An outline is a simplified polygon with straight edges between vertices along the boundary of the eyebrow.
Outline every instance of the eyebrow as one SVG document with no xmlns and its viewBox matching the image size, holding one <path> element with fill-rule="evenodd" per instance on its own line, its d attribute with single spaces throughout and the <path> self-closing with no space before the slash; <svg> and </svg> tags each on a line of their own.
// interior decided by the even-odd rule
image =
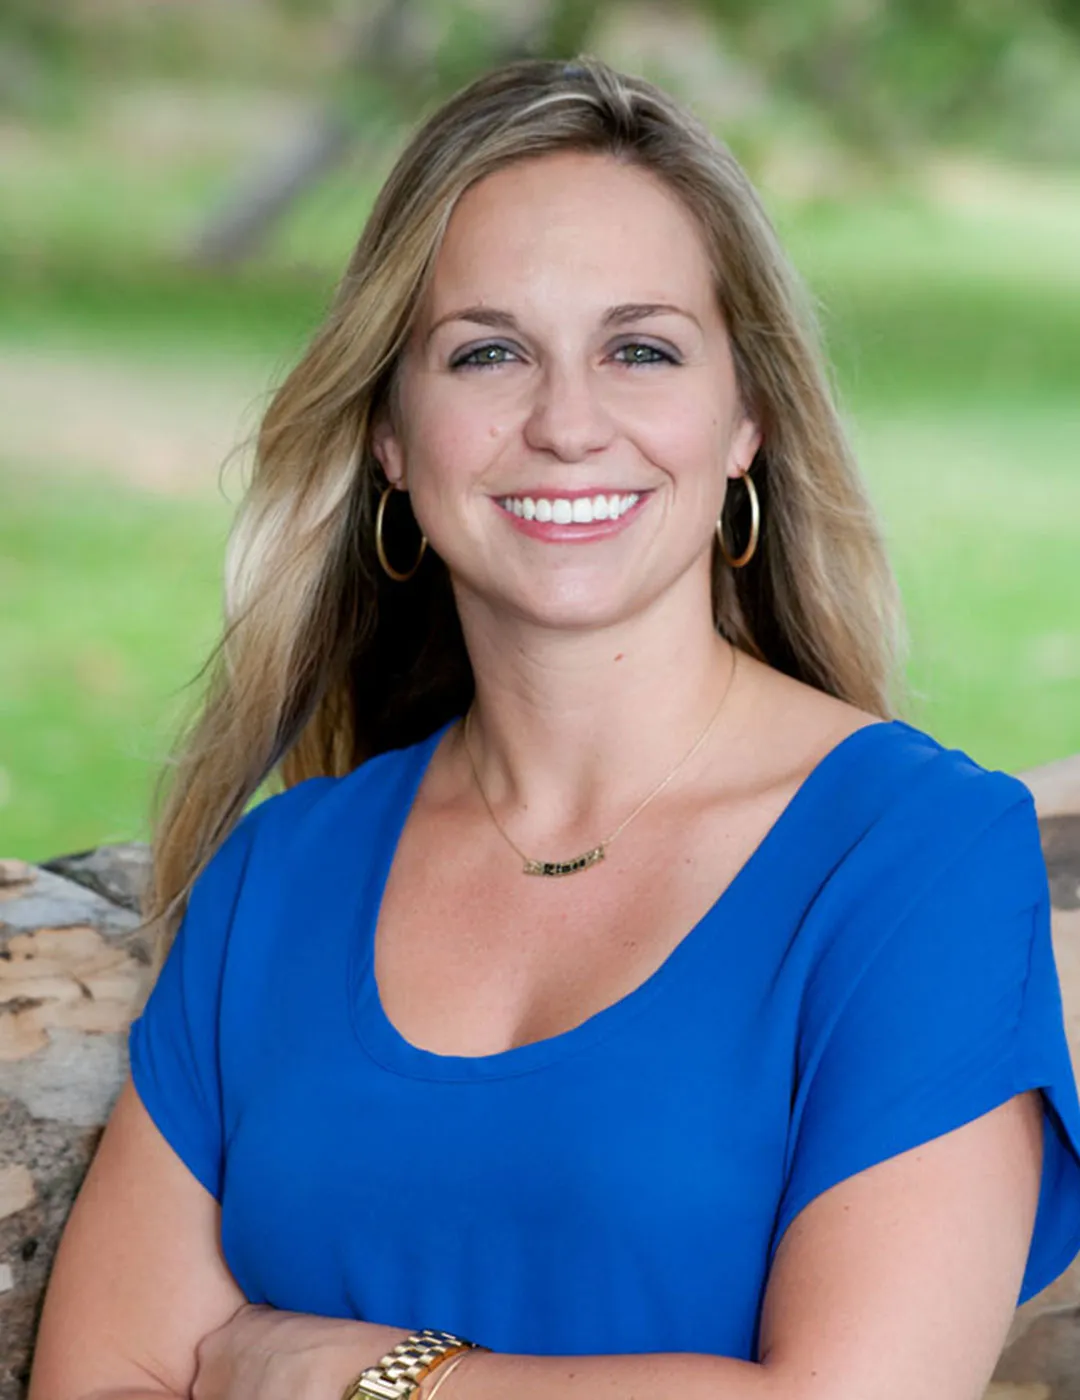
<svg viewBox="0 0 1080 1400">
<path fill-rule="evenodd" d="M 690 319 L 701 330 L 700 321 L 690 312 L 668 303 L 624 303 L 609 308 L 604 314 L 601 323 L 605 326 L 620 325 L 654 316 L 675 314 Z M 504 330 L 520 330 L 520 324 L 511 313 L 486 306 L 471 306 L 447 314 L 434 323 L 425 337 L 426 343 L 440 327 L 450 321 L 461 320 Z"/>
</svg>

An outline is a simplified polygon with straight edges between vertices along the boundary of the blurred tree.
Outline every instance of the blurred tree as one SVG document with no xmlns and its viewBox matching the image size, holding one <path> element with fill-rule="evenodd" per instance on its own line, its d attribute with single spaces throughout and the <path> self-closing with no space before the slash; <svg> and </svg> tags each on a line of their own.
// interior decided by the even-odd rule
<svg viewBox="0 0 1080 1400">
<path fill-rule="evenodd" d="M 299 131 L 295 142 L 244 174 L 197 234 L 191 249 L 194 262 L 215 267 L 240 261 L 256 249 L 288 208 L 308 189 L 343 160 L 360 140 L 374 141 L 403 91 L 386 85 L 386 74 L 400 71 L 409 0 L 385 0 L 372 21 L 351 31 L 344 46 L 343 76 L 347 79 L 366 71 L 372 76 L 370 82 L 354 84 L 354 92 L 366 98 L 363 112 L 349 111 L 346 103 L 334 100 L 305 128 Z"/>
<path fill-rule="evenodd" d="M 409 123 L 423 106 L 449 94 L 495 63 L 532 54 L 576 54 L 586 42 L 608 0 L 556 0 L 537 14 L 502 10 L 494 15 L 488 5 L 465 3 L 426 5 L 420 0 L 385 0 L 375 13 L 349 33 L 339 82 L 322 115 L 287 148 L 243 176 L 197 235 L 192 250 L 196 263 L 219 266 L 243 260 L 258 248 L 290 205 L 327 172 L 360 147 L 376 148 L 391 126 Z M 438 19 L 435 43 L 430 42 L 431 19 Z"/>
<path fill-rule="evenodd" d="M 1018 47 L 1035 37 L 1049 47 L 1056 39 L 1073 51 L 1076 70 L 1080 74 L 1080 0 L 804 0 L 755 3 L 751 0 L 697 0 L 729 42 L 776 89 L 793 95 L 823 115 L 844 140 L 884 156 L 915 141 L 944 136 L 1008 100 L 1014 79 L 1010 62 Z"/>
<path fill-rule="evenodd" d="M 0 110 L 13 110 L 41 117 L 49 114 L 56 106 L 60 91 L 56 79 L 71 66 L 74 56 L 73 36 L 58 0 L 4 0 L 0 10 Z"/>
<path fill-rule="evenodd" d="M 294 86 L 319 87 L 325 97 L 288 145 L 241 174 L 191 246 L 196 260 L 213 265 L 237 262 L 255 250 L 296 198 L 359 148 L 377 146 L 431 105 L 493 64 L 519 55 L 571 56 L 588 48 L 602 28 L 642 5 L 642 0 L 369 0 L 253 0 L 224 6 L 219 0 L 158 0 L 152 8 L 127 0 L 0 0 L 0 106 L 46 109 L 44 94 L 76 90 L 81 66 L 84 84 L 127 65 L 149 73 L 202 75 L 207 68 L 266 85 L 291 74 Z M 661 0 L 665 14 L 678 5 L 705 16 L 722 48 L 759 76 L 765 88 L 831 126 L 841 142 L 879 161 L 903 159 L 928 142 L 978 138 L 1011 120 L 1014 131 L 1032 128 L 1031 114 L 1048 111 L 1045 74 L 1055 75 L 1063 87 L 1080 79 L 1080 0 Z"/>
<path fill-rule="evenodd" d="M 956 125 L 1001 97 L 1002 75 L 1018 37 L 1052 20 L 1038 0 L 771 0 L 695 0 L 715 26 L 719 38 L 763 74 L 766 82 L 824 113 L 842 139 L 882 157 L 905 152 L 912 141 Z M 430 100 L 438 100 L 496 61 L 530 53 L 568 57 L 586 48 L 598 25 L 621 0 L 555 0 L 529 17 L 466 0 L 425 5 L 419 0 L 385 0 L 374 21 L 347 46 L 348 98 L 339 91 L 320 123 L 267 167 L 242 181 L 197 244 L 199 258 L 220 263 L 244 257 L 255 248 L 290 202 L 364 137 L 385 126 L 376 116 L 407 122 Z M 1080 23 L 1080 0 L 1051 0 L 1063 21 Z M 437 18 L 435 44 L 425 44 L 423 20 Z"/>
<path fill-rule="evenodd" d="M 1059 16 L 1062 21 L 1078 32 L 1080 32 L 1080 0 L 1051 0 L 1051 10 Z"/>
</svg>

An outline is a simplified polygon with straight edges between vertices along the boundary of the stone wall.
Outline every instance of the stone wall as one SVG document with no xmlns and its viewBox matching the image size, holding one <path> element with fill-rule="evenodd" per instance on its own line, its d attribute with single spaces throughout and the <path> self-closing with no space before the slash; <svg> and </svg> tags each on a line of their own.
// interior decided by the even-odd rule
<svg viewBox="0 0 1080 1400">
<path fill-rule="evenodd" d="M 1035 795 L 1053 903 L 1053 943 L 1062 989 L 1064 1012 L 1074 1071 L 1080 1072 L 1080 760 L 1079 756 L 1021 774 Z M 998 1400 L 1080 1400 L 1080 1263 L 1078 1259 L 1059 1279 L 1017 1311 L 995 1377 L 1002 1385 Z"/>
<path fill-rule="evenodd" d="M 32 1338 L 49 1269 L 62 1226 L 127 1070 L 126 1031 L 149 992 L 151 948 L 138 930 L 137 887 L 148 862 L 144 847 L 117 847 L 42 868 L 0 860 L 0 1400 L 20 1400 L 25 1393 Z"/>
<path fill-rule="evenodd" d="M 0 1400 L 23 1400 L 41 1298 L 62 1226 L 126 1072 L 126 1031 L 149 992 L 151 952 L 148 935 L 139 929 L 138 894 L 148 865 L 145 847 L 116 846 L 34 867 L 15 861 L 0 861 Z M 1080 1400 L 1080 1262 L 1017 1312 L 990 1391 L 993 1400 Z M 1074 1064 L 1080 1068 L 1080 756 L 1022 775 L 1035 793 L 1054 903 L 1054 943 Z"/>
</svg>

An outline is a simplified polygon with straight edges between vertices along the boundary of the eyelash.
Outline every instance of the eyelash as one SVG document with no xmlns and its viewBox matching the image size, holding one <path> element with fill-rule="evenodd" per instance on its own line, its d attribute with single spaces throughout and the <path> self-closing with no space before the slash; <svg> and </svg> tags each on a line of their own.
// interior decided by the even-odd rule
<svg viewBox="0 0 1080 1400">
<path fill-rule="evenodd" d="M 491 369 L 499 367 L 508 361 L 486 361 L 476 360 L 471 357 L 493 349 L 513 353 L 509 347 L 496 342 L 488 342 L 474 348 L 450 363 L 450 369 Z M 653 360 L 621 361 L 619 362 L 631 366 L 646 366 L 663 363 L 678 364 L 678 360 L 673 354 L 658 347 L 644 342 L 627 342 L 617 347 L 616 352 L 631 349 L 646 349 L 661 358 Z"/>
</svg>

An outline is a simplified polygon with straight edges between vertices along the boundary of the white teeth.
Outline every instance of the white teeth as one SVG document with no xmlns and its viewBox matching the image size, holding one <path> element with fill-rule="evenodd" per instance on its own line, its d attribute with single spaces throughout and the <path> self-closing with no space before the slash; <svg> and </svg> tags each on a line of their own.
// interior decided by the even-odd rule
<svg viewBox="0 0 1080 1400">
<path fill-rule="evenodd" d="M 618 519 L 640 500 L 640 493 L 629 493 L 624 495 L 598 495 L 594 497 L 557 498 L 505 497 L 498 502 L 504 509 L 518 517 L 543 523 L 552 522 L 559 524 L 582 523 Z"/>
</svg>

